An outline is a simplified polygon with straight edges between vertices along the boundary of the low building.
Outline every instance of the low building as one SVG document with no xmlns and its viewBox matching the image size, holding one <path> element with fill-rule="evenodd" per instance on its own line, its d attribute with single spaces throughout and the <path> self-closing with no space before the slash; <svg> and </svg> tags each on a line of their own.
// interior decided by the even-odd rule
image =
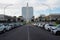
<svg viewBox="0 0 60 40">
<path fill-rule="evenodd" d="M 46 17 L 48 20 L 60 20 L 60 14 L 51 14 Z"/>
<path fill-rule="evenodd" d="M 13 21 L 14 18 L 10 16 L 2 14 L 0 14 L 0 22 L 2 22 Z"/>
</svg>

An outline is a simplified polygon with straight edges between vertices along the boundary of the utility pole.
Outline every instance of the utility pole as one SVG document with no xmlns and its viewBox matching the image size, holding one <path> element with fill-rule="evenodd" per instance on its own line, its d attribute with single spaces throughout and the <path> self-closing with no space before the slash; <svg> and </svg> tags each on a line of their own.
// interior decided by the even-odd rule
<svg viewBox="0 0 60 40">
<path fill-rule="evenodd" d="M 29 15 L 28 4 L 27 2 L 27 12 L 26 16 L 27 14 L 26 19 L 27 24 L 29 21 L 29 16 L 28 18 Z"/>
<path fill-rule="evenodd" d="M 4 18 L 5 20 L 5 15 L 6 11 L 5 13 L 7 7 L 13 5 L 11 4 L 10 4 L 4 7 Z"/>
</svg>

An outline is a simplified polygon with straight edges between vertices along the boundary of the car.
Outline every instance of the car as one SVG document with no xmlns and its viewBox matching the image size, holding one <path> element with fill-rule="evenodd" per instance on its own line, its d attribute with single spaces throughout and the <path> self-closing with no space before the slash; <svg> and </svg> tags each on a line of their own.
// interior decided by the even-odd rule
<svg viewBox="0 0 60 40">
<path fill-rule="evenodd" d="M 37 25 L 35 22 L 33 25 Z"/>
<path fill-rule="evenodd" d="M 19 24 L 18 23 L 14 23 L 14 28 L 19 27 Z"/>
<path fill-rule="evenodd" d="M 34 26 L 38 25 L 36 24 L 38 23 L 33 23 Z"/>
<path fill-rule="evenodd" d="M 4 31 L 6 30 L 4 25 L 2 24 L 0 24 L 0 33 L 2 32 L 6 32 Z"/>
<path fill-rule="evenodd" d="M 54 34 L 60 33 L 60 24 L 55 27 L 51 27 L 51 33 Z"/>
<path fill-rule="evenodd" d="M 25 24 L 22 23 L 18 23 L 19 26 L 23 26 Z"/>
<path fill-rule="evenodd" d="M 14 28 L 24 25 L 21 23 L 10 23 L 9 25 L 13 26 L 11 27 Z"/>
<path fill-rule="evenodd" d="M 3 25 L 5 26 L 5 28 L 7 31 L 11 29 L 11 26 L 8 24 Z"/>
<path fill-rule="evenodd" d="M 42 23 L 40 23 L 39 22 L 38 27 L 43 27 Z"/>
<path fill-rule="evenodd" d="M 14 24 L 13 23 L 9 23 L 9 27 L 10 25 L 12 30 L 14 28 Z"/>
<path fill-rule="evenodd" d="M 49 28 L 54 27 L 56 26 L 53 24 L 45 24 L 44 29 L 50 31 L 52 30 Z"/>
<path fill-rule="evenodd" d="M 38 26 L 39 27 L 42 25 L 39 23 Z"/>
<path fill-rule="evenodd" d="M 39 23 L 38 26 L 39 27 L 43 28 L 45 24 L 46 23 Z"/>
</svg>

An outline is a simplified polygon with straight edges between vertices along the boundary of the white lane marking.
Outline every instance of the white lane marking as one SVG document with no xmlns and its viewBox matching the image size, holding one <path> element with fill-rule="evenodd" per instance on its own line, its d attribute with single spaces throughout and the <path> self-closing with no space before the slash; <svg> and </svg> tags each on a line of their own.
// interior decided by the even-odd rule
<svg viewBox="0 0 60 40">
<path fill-rule="evenodd" d="M 30 40 L 29 35 L 29 27 L 27 27 L 28 36 L 28 40 Z"/>
</svg>

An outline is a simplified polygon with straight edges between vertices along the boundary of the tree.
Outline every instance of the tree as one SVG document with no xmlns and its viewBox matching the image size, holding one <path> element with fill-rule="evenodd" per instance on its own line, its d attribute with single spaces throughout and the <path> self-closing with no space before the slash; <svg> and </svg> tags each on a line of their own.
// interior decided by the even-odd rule
<svg viewBox="0 0 60 40">
<path fill-rule="evenodd" d="M 13 16 L 13 22 L 16 22 L 17 21 L 17 17 L 15 16 Z"/>
<path fill-rule="evenodd" d="M 31 20 L 33 23 L 35 19 L 34 15 Z"/>
<path fill-rule="evenodd" d="M 19 20 L 17 21 L 24 22 L 23 16 L 19 16 L 18 19 Z"/>
</svg>

